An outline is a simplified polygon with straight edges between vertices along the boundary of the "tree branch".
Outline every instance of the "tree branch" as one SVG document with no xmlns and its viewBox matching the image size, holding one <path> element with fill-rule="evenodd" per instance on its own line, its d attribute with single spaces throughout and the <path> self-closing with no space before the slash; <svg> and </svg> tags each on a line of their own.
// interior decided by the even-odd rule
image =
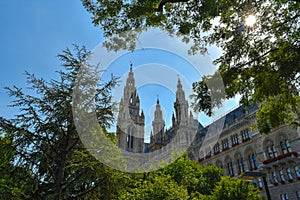
<svg viewBox="0 0 300 200">
<path fill-rule="evenodd" d="M 159 5 L 157 9 L 158 12 L 162 12 L 163 10 L 163 6 L 164 8 L 165 4 L 170 3 L 175 3 L 184 2 L 188 2 L 188 0 L 162 0 Z"/>
<path fill-rule="evenodd" d="M 245 63 L 241 63 L 236 65 L 236 68 L 241 68 L 252 63 L 265 56 L 274 51 L 280 50 L 277 48 L 273 48 L 275 49 L 272 49 L 257 57 Z"/>
</svg>

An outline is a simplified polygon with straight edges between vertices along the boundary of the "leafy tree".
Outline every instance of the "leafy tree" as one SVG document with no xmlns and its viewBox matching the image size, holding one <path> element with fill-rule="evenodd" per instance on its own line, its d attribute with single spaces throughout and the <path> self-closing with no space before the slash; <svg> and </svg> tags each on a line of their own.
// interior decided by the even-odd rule
<svg viewBox="0 0 300 200">
<path fill-rule="evenodd" d="M 213 190 L 221 179 L 223 172 L 221 169 L 215 166 L 203 166 L 189 159 L 185 154 L 179 158 L 174 162 L 168 166 L 159 170 L 148 173 L 131 175 L 131 179 L 126 182 L 128 187 L 121 191 L 118 195 L 119 199 L 200 199 L 212 194 Z"/>
<path fill-rule="evenodd" d="M 13 166 L 20 171 L 19 177 L 32 175 L 35 184 L 30 180 L 21 182 L 33 188 L 34 194 L 26 193 L 32 199 L 112 199 L 119 187 L 122 187 L 125 174 L 119 172 L 107 167 L 94 158 L 83 145 L 75 128 L 72 112 L 72 100 L 73 90 L 77 76 L 83 64 L 87 63 L 89 52 L 83 47 L 75 46 L 74 53 L 68 49 L 58 56 L 64 66 L 64 70 L 58 72 L 60 79 L 47 81 L 41 78 L 37 78 L 32 74 L 26 72 L 28 88 L 32 91 L 27 95 L 22 89 L 15 86 L 11 88 L 7 88 L 10 95 L 15 98 L 12 104 L 13 107 L 18 107 L 20 111 L 13 120 L 2 120 L 0 126 L 6 136 L 0 142 L 8 144 L 0 148 L 8 148 L 4 164 L 6 171 L 9 166 Z M 108 127 L 112 118 L 112 108 L 113 104 L 110 100 L 110 92 L 116 83 L 116 78 L 113 77 L 109 82 L 99 82 L 95 91 L 95 111 L 97 115 L 97 119 L 101 127 Z M 86 72 L 86 79 L 90 78 L 91 83 L 94 79 L 94 74 L 90 74 Z M 12 177 L 7 171 L 4 172 L 8 177 L 8 183 Z"/>
<path fill-rule="evenodd" d="M 207 76 L 193 85 L 195 109 L 205 111 L 208 115 L 212 115 L 212 108 L 219 106 L 224 98 L 231 98 L 238 94 L 241 95 L 241 102 L 246 106 L 252 103 L 258 103 L 260 108 L 258 114 L 259 118 L 258 125 L 261 131 L 268 132 L 271 127 L 276 127 L 283 123 L 298 125 L 298 117 L 300 101 L 299 95 L 300 65 L 299 18 L 300 0 L 241 0 L 237 1 L 209 0 L 135 0 L 128 1 L 116 0 L 111 1 L 103 0 L 82 0 L 83 5 L 92 15 L 92 21 L 95 26 L 100 26 L 108 40 L 104 44 L 110 49 L 117 50 L 121 48 L 133 50 L 139 33 L 151 27 L 158 27 L 167 31 L 172 35 L 182 36 L 183 41 L 193 43 L 189 53 L 195 54 L 199 52 L 206 53 L 208 45 L 215 45 L 223 50 L 221 56 L 213 62 L 218 66 L 225 85 L 226 96 L 218 98 L 212 102 L 210 96 L 218 91 L 207 87 L 207 81 L 215 79 L 216 75 Z M 257 19 L 254 25 L 247 25 L 245 21 L 249 15 L 254 15 Z"/>
<path fill-rule="evenodd" d="M 255 188 L 247 182 L 242 179 L 234 179 L 227 176 L 228 177 L 222 177 L 221 181 L 218 184 L 215 188 L 212 195 L 207 198 L 207 199 L 220 200 L 237 200 L 235 199 L 244 200 L 257 200 L 264 199 L 259 194 L 259 190 Z"/>
<path fill-rule="evenodd" d="M 194 161 L 190 160 L 186 155 L 183 155 L 170 165 L 162 169 L 148 173 L 142 174 L 133 174 L 127 182 L 127 187 L 120 191 L 118 195 L 118 199 L 196 199 L 200 199 L 204 200 L 213 199 L 217 200 L 222 199 L 222 200 L 249 199 L 257 200 L 263 198 L 259 195 L 259 191 L 247 182 L 241 179 L 235 179 L 222 176 L 223 170 L 218 167 L 213 165 L 207 166 L 200 165 Z"/>
<path fill-rule="evenodd" d="M 186 187 L 190 195 L 193 195 L 193 193 L 200 193 L 206 195 L 211 194 L 212 190 L 221 179 L 223 172 L 221 169 L 213 165 L 209 166 L 203 166 L 196 162 L 191 160 L 185 154 L 179 158 L 173 163 L 162 170 L 162 173 L 166 175 L 170 175 L 175 182 L 178 184 Z"/>
<path fill-rule="evenodd" d="M 167 200 L 174 199 L 172 200 L 179 199 L 188 199 L 189 197 L 187 190 L 184 186 L 181 186 L 176 183 L 170 176 L 153 176 L 147 180 L 142 181 L 136 183 L 134 188 L 130 188 L 126 191 L 122 192 L 119 196 L 118 199 L 126 199 L 147 200 L 158 199 Z"/>
<path fill-rule="evenodd" d="M 15 150 L 16 147 L 13 141 L 13 135 L 8 133 L 0 135 L 0 155 L 1 153 L 0 161 L 0 199 L 14 199 L 18 200 L 25 199 L 30 199 L 35 196 L 35 192 L 38 185 L 37 181 L 34 178 L 28 169 L 24 167 L 19 166 L 15 166 L 13 162 L 14 162 Z M 6 120 L 2 119 L 4 118 L 0 118 L 0 123 Z"/>
</svg>

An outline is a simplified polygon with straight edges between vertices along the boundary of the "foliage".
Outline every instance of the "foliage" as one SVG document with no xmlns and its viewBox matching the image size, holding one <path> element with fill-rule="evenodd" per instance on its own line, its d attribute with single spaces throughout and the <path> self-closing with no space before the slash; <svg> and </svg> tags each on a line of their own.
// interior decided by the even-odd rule
<svg viewBox="0 0 300 200">
<path fill-rule="evenodd" d="M 105 166 L 93 157 L 85 148 L 81 142 L 78 135 L 74 124 L 72 112 L 72 93 L 76 78 L 80 70 L 82 65 L 86 63 L 89 53 L 84 47 L 75 46 L 74 53 L 68 49 L 58 56 L 64 66 L 64 70 L 58 72 L 60 79 L 48 82 L 43 79 L 37 78 L 32 74 L 26 72 L 28 88 L 32 91 L 27 94 L 21 89 L 15 86 L 7 89 L 10 95 L 15 98 L 12 104 L 13 107 L 18 107 L 20 111 L 13 120 L 2 120 L 1 127 L 6 136 L 0 141 L 8 144 L 7 148 L 13 148 L 6 150 L 6 155 L 5 170 L 9 169 L 9 164 L 19 170 L 13 172 L 20 177 L 24 176 L 24 181 L 18 182 L 32 188 L 32 193 L 30 198 L 39 199 L 111 199 L 116 192 L 117 188 L 122 186 L 123 174 Z M 108 83 L 99 83 L 96 88 L 95 109 L 100 126 L 105 127 L 109 126 L 112 118 L 112 104 L 110 101 L 110 91 L 116 83 L 116 79 L 112 78 Z M 30 177 L 35 181 L 33 185 L 31 180 L 26 180 L 25 175 Z M 8 177 L 8 182 L 12 177 L 9 172 L 4 172 Z M 93 79 L 95 75 L 86 73 L 86 76 Z"/>
<path fill-rule="evenodd" d="M 203 199 L 208 196 L 213 194 L 214 189 L 217 185 L 220 180 L 224 171 L 216 166 L 204 166 L 200 165 L 196 162 L 189 159 L 185 154 L 179 158 L 174 162 L 168 166 L 162 169 L 150 173 L 146 173 L 142 175 L 137 174 L 131 176 L 131 182 L 129 182 L 128 187 L 120 192 L 119 199 Z"/>
<path fill-rule="evenodd" d="M 241 0 L 237 1 L 211 0 L 133 0 L 127 1 L 115 0 L 111 1 L 103 0 L 82 0 L 83 5 L 92 15 L 93 25 L 101 27 L 107 40 L 104 44 L 110 49 L 117 50 L 123 48 L 133 50 L 139 34 L 150 27 L 158 27 L 167 31 L 172 35 L 182 36 L 183 41 L 193 43 L 189 53 L 195 54 L 199 52 L 206 53 L 208 45 L 215 45 L 222 49 L 222 55 L 214 62 L 219 68 L 225 86 L 226 98 L 231 98 L 238 94 L 242 96 L 240 102 L 246 106 L 254 102 L 260 104 L 260 109 L 258 113 L 259 119 L 258 125 L 261 131 L 266 132 L 272 127 L 276 127 L 280 124 L 285 123 L 299 125 L 298 118 L 300 101 L 299 97 L 300 77 L 300 46 L 299 14 L 300 4 L 299 0 Z M 201 110 L 211 116 L 214 107 L 219 106 L 225 97 L 217 98 L 215 103 L 210 98 L 216 91 L 207 87 L 207 80 L 212 80 L 218 76 L 212 74 L 193 84 L 195 109 Z M 258 18 L 253 26 L 246 26 L 245 19 L 251 14 Z"/>
<path fill-rule="evenodd" d="M 32 175 L 29 170 L 23 167 L 17 166 L 13 164 L 15 153 L 15 145 L 13 141 L 13 135 L 8 133 L 0 136 L 0 152 L 1 156 L 0 159 L 0 199 L 14 199 L 18 200 L 25 199 L 30 199 L 35 196 L 35 192 L 37 188 L 37 182 Z M 0 117 L 0 123 L 3 123 L 4 119 Z"/>
<path fill-rule="evenodd" d="M 215 166 L 209 166 L 203 167 L 205 166 L 200 165 L 196 162 L 191 160 L 185 154 L 182 156 L 173 163 L 162 170 L 162 173 L 171 176 L 173 180 L 175 180 L 177 184 L 181 185 L 186 187 L 190 195 L 198 192 L 206 195 L 211 193 L 217 182 L 219 182 L 223 173 L 221 169 Z"/>
<path fill-rule="evenodd" d="M 218 184 L 215 188 L 212 195 L 206 199 L 221 200 L 237 200 L 235 199 L 244 200 L 259 200 L 263 198 L 259 194 L 259 190 L 251 185 L 249 183 L 242 179 L 234 179 L 227 176 L 228 177 L 222 177 L 221 181 Z"/>
<path fill-rule="evenodd" d="M 120 195 L 118 199 L 128 199 L 145 200 L 160 199 L 164 200 L 177 199 L 188 199 L 189 196 L 187 190 L 184 186 L 180 186 L 169 176 L 161 176 L 163 177 L 154 176 L 147 180 L 142 181 L 136 184 L 135 188 L 130 188 L 128 191 L 121 194 Z"/>
</svg>

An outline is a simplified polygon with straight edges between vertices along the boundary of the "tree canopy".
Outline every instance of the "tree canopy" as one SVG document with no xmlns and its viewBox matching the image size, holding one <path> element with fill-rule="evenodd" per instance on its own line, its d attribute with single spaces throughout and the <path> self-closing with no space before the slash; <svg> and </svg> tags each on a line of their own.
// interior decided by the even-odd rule
<svg viewBox="0 0 300 200">
<path fill-rule="evenodd" d="M 76 130 L 74 123 L 72 111 L 72 96 L 74 84 L 77 75 L 90 54 L 84 47 L 75 46 L 74 51 L 67 49 L 61 54 L 57 55 L 65 68 L 59 72 L 59 79 L 48 81 L 26 72 L 27 80 L 27 85 L 30 92 L 26 93 L 23 89 L 16 86 L 7 88 L 9 95 L 15 98 L 11 106 L 21 109 L 14 119 L 6 120 L 1 117 L 0 124 L 0 130 L 3 135 L 0 139 L 1 145 L 1 166 L 1 173 L 5 173 L 4 180 L 1 179 L 0 192 L 1 199 L 10 199 L 10 197 L 24 199 L 111 199 L 118 187 L 122 186 L 123 174 L 108 167 L 101 163 L 89 153 L 82 143 Z M 112 105 L 110 91 L 116 83 L 116 79 L 112 78 L 111 80 L 105 83 L 100 82 L 96 89 L 95 108 L 100 126 L 106 127 L 110 124 L 112 117 Z M 92 73 L 85 76 L 93 77 Z M 7 189 L 3 190 L 4 184 Z M 1 192 L 6 190 L 6 194 Z"/>
<path fill-rule="evenodd" d="M 121 48 L 133 50 L 139 34 L 151 27 L 158 27 L 173 35 L 182 37 L 183 41 L 193 43 L 189 53 L 195 54 L 200 52 L 206 54 L 208 45 L 214 45 L 222 49 L 222 55 L 214 61 L 223 79 L 226 94 L 225 99 L 240 95 L 242 104 L 246 106 L 252 103 L 258 103 L 260 108 L 257 114 L 259 118 L 258 126 L 261 131 L 268 132 L 271 127 L 276 127 L 283 123 L 299 125 L 298 116 L 300 109 L 299 89 L 300 69 L 300 43 L 299 16 L 300 4 L 299 0 L 243 0 L 235 1 L 213 0 L 131 0 L 127 1 L 117 0 L 82 0 L 83 5 L 92 15 L 93 25 L 101 27 L 107 40 L 104 44 L 111 50 L 117 50 Z M 207 81 L 214 79 L 216 75 L 206 77 L 193 84 L 194 97 L 195 103 L 194 108 L 211 115 L 213 108 L 218 107 L 225 98 L 221 98 L 211 102 L 211 96 L 214 91 L 207 87 Z M 245 22 L 249 16 L 253 20 L 252 24 Z"/>
</svg>

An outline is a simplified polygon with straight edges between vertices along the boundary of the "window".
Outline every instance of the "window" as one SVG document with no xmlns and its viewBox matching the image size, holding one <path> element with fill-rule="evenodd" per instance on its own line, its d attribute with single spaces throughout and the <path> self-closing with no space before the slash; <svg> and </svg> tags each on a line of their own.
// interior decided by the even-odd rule
<svg viewBox="0 0 300 200">
<path fill-rule="evenodd" d="M 273 172 L 273 177 L 274 183 L 278 183 L 278 181 L 276 171 Z"/>
<path fill-rule="evenodd" d="M 288 195 L 287 193 L 283 194 L 285 195 L 285 199 L 288 200 L 289 200 Z"/>
<path fill-rule="evenodd" d="M 288 140 L 285 140 L 286 145 L 287 149 L 288 152 L 292 152 L 292 150 L 290 144 Z"/>
<path fill-rule="evenodd" d="M 287 153 L 287 149 L 284 141 L 280 141 L 280 143 L 281 149 L 283 154 L 286 154 Z"/>
<path fill-rule="evenodd" d="M 222 143 L 222 148 L 224 149 L 228 149 L 229 147 L 229 143 L 227 138 L 223 140 Z"/>
<path fill-rule="evenodd" d="M 214 147 L 214 154 L 216 154 L 220 152 L 220 146 L 218 142 Z"/>
<path fill-rule="evenodd" d="M 258 186 L 261 190 L 263 188 L 263 184 L 261 179 L 259 177 L 258 180 Z"/>
<path fill-rule="evenodd" d="M 289 152 L 293 152 L 292 151 L 290 144 L 288 140 L 281 140 L 280 143 L 281 149 L 283 154 L 285 154 Z"/>
<path fill-rule="evenodd" d="M 254 187 L 258 187 L 257 179 L 254 179 L 253 181 L 253 185 Z"/>
<path fill-rule="evenodd" d="M 294 177 L 293 176 L 291 172 L 291 169 L 289 168 L 288 167 L 286 171 L 287 171 L 288 178 L 289 180 L 293 180 Z"/>
<path fill-rule="evenodd" d="M 272 143 L 272 145 L 269 145 L 267 148 L 268 154 L 270 159 L 271 159 L 278 156 L 276 146 L 275 147 Z"/>
<path fill-rule="evenodd" d="M 231 161 L 227 164 L 228 172 L 228 173 L 230 176 L 234 176 L 234 167 L 232 161 Z"/>
<path fill-rule="evenodd" d="M 274 156 L 277 157 L 278 156 L 277 151 L 277 149 L 275 145 L 272 145 L 273 151 Z"/>
<path fill-rule="evenodd" d="M 250 140 L 250 136 L 249 129 L 247 128 L 241 131 L 242 140 L 243 142 L 248 140 L 249 138 Z"/>
<path fill-rule="evenodd" d="M 296 194 L 297 200 L 300 200 L 300 191 L 296 191 Z"/>
<path fill-rule="evenodd" d="M 254 179 L 253 182 L 254 187 L 259 187 L 257 188 L 261 189 L 263 188 L 263 184 L 261 179 L 259 177 L 258 179 Z"/>
<path fill-rule="evenodd" d="M 299 167 L 297 166 L 295 166 L 294 169 L 295 173 L 298 179 L 300 176 Z"/>
<path fill-rule="evenodd" d="M 233 145 L 239 144 L 238 136 L 239 135 L 235 134 L 231 136 L 231 141 Z"/>
<path fill-rule="evenodd" d="M 285 194 L 280 194 L 280 196 L 281 200 L 289 200 L 288 195 L 287 193 L 283 193 Z"/>
<path fill-rule="evenodd" d="M 131 127 L 128 128 L 128 133 L 126 139 L 127 144 L 127 148 L 133 148 L 133 128 Z"/>
<path fill-rule="evenodd" d="M 269 146 L 267 147 L 269 158 L 274 158 L 274 155 L 271 147 Z"/>
<path fill-rule="evenodd" d="M 239 157 L 237 161 L 239 172 L 240 173 L 247 171 L 245 169 L 244 161 L 242 157 L 240 157 L 240 159 Z"/>
<path fill-rule="evenodd" d="M 279 173 L 281 181 L 284 182 L 286 181 L 283 173 L 283 170 L 280 170 Z"/>
<path fill-rule="evenodd" d="M 253 169 L 256 170 L 258 166 L 256 159 L 256 157 L 254 153 L 253 153 L 248 156 L 250 168 L 252 171 Z"/>
</svg>

